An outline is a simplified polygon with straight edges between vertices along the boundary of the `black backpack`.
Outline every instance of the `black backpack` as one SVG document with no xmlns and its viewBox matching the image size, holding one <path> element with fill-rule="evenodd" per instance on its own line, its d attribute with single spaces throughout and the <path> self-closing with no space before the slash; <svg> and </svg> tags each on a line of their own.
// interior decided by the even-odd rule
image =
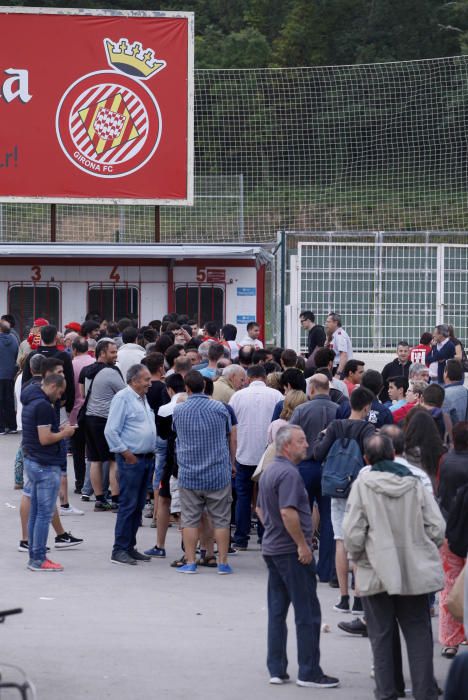
<svg viewBox="0 0 468 700">
<path fill-rule="evenodd" d="M 446 533 L 449 549 L 456 555 L 464 559 L 467 557 L 468 549 L 468 483 L 458 489 L 450 510 L 447 522 Z"/>
</svg>

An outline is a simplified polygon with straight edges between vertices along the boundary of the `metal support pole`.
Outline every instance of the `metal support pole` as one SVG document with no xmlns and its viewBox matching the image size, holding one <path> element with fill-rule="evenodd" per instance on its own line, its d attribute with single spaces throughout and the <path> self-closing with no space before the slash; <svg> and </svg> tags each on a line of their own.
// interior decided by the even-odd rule
<svg viewBox="0 0 468 700">
<path fill-rule="evenodd" d="M 51 220 L 50 223 L 50 238 L 51 242 L 56 242 L 57 222 L 57 217 L 56 204 L 51 204 L 50 213 Z"/>
<path fill-rule="evenodd" d="M 286 242 L 286 234 L 285 230 L 281 230 L 281 260 L 280 277 L 281 281 L 280 290 L 280 343 L 281 347 L 284 347 L 285 339 L 285 315 L 286 293 L 286 263 L 287 259 Z"/>
<path fill-rule="evenodd" d="M 239 199 L 240 197 L 239 206 L 239 237 L 240 241 L 244 241 L 244 180 L 242 172 L 239 176 Z"/>
<path fill-rule="evenodd" d="M 155 206 L 155 214 L 154 235 L 154 242 L 156 243 L 160 243 L 160 208 L 159 206 Z M 171 243 L 174 241 L 170 241 Z"/>
</svg>

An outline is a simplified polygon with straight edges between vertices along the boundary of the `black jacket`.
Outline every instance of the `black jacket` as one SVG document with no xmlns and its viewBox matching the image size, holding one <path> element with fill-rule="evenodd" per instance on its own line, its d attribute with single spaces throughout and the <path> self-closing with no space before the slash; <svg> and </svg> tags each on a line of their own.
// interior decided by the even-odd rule
<svg viewBox="0 0 468 700">
<path fill-rule="evenodd" d="M 354 438 L 358 443 L 363 454 L 364 454 L 364 441 L 375 433 L 375 426 L 365 421 L 357 420 L 343 419 L 342 421 L 335 420 L 330 423 L 325 433 L 321 433 L 313 445 L 313 458 L 320 463 L 324 461 L 332 445 L 340 436 L 336 424 L 340 422 L 343 426 L 345 438 Z"/>
<path fill-rule="evenodd" d="M 397 357 L 392 362 L 388 363 L 382 370 L 382 377 L 384 382 L 384 386 L 378 398 L 384 403 L 390 400 L 388 394 L 388 385 L 390 377 L 403 376 L 408 378 L 411 364 L 409 361 L 404 365 L 402 365 Z"/>
<path fill-rule="evenodd" d="M 32 378 L 30 367 L 30 361 L 32 356 L 36 354 L 40 354 L 46 357 L 54 357 L 63 361 L 63 366 L 66 383 L 66 390 L 63 398 L 66 411 L 70 413 L 73 409 L 75 398 L 74 374 L 72 362 L 70 355 L 64 351 L 60 351 L 56 346 L 39 346 L 36 350 L 30 353 L 27 357 L 24 365 L 22 377 L 22 386 Z"/>
</svg>

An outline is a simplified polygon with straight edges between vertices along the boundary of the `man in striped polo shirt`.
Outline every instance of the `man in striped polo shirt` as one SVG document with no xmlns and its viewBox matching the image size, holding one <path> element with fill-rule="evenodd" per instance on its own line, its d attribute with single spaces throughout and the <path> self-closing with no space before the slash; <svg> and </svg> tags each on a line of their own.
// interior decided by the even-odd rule
<svg viewBox="0 0 468 700">
<path fill-rule="evenodd" d="M 183 538 L 187 563 L 176 570 L 182 573 L 193 574 L 197 572 L 195 555 L 199 535 L 198 530 L 202 513 L 206 509 L 211 518 L 215 533 L 219 557 L 218 574 L 229 574 L 233 572 L 227 561 L 230 536 L 230 528 L 232 493 L 231 484 L 231 463 L 229 449 L 229 435 L 231 431 L 231 419 L 227 408 L 221 402 L 211 399 L 203 393 L 204 381 L 200 372 L 193 370 L 185 376 L 185 384 L 188 397 L 187 401 L 176 406 L 173 415 L 173 428 L 177 435 L 176 444 Z"/>
</svg>

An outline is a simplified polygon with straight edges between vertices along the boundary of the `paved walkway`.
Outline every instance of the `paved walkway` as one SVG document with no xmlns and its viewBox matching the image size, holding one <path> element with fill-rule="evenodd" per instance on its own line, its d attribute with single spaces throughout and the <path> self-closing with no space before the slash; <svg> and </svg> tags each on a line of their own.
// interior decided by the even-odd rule
<svg viewBox="0 0 468 700">
<path fill-rule="evenodd" d="M 64 565 L 64 573 L 34 574 L 26 569 L 26 554 L 15 551 L 19 536 L 19 505 L 21 492 L 13 490 L 13 460 L 19 440 L 14 436 L 2 436 L 0 440 L 0 501 L 1 525 L 0 608 L 24 607 L 24 615 L 8 619 L 0 628 L 0 661 L 19 664 L 24 667 L 37 686 L 39 700 L 104 700 L 146 700 L 154 698 L 224 700 L 316 697 L 318 693 L 338 699 L 361 700 L 373 697 L 373 682 L 368 675 L 372 664 L 368 639 L 349 637 L 337 629 L 336 624 L 343 617 L 331 610 L 337 594 L 328 585 L 319 584 L 323 621 L 330 625 L 332 632 L 321 635 L 322 663 L 325 672 L 340 677 L 342 688 L 326 691 L 299 688 L 292 683 L 281 687 L 269 687 L 265 659 L 266 619 L 266 572 L 258 550 L 239 553 L 230 560 L 235 570 L 234 576 L 218 576 L 216 570 L 204 569 L 196 576 L 184 576 L 169 567 L 169 561 L 179 556 L 179 537 L 175 528 L 170 528 L 167 547 L 168 558 L 127 568 L 112 565 L 109 560 L 115 517 L 112 513 L 93 513 L 93 504 L 83 504 L 72 494 L 72 502 L 86 510 L 85 516 L 63 518 L 64 527 L 86 540 L 81 547 L 68 550 L 52 550 L 51 557 Z M 289 657 L 291 677 L 295 679 L 297 671 L 294 628 L 290 619 Z M 139 549 L 154 545 L 155 533 L 147 520 L 139 535 Z M 451 663 L 440 657 L 440 647 L 435 644 L 436 675 L 441 684 Z"/>
</svg>

